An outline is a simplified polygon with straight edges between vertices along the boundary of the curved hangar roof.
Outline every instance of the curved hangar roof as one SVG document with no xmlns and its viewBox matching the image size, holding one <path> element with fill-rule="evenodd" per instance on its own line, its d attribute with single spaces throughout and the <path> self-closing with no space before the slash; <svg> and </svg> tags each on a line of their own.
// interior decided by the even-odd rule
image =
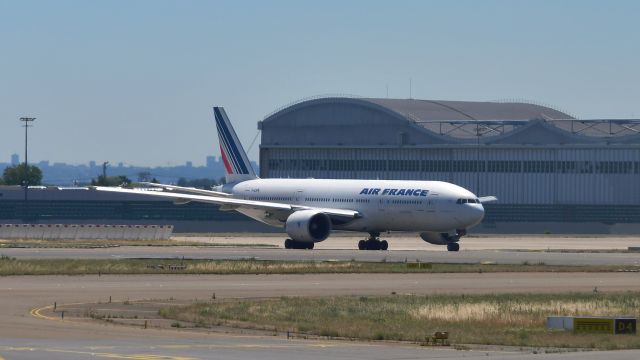
<svg viewBox="0 0 640 360">
<path fill-rule="evenodd" d="M 551 108 L 534 104 L 513 102 L 483 102 L 333 97 L 323 97 L 298 102 L 279 109 L 266 117 L 260 124 L 262 130 L 262 146 L 339 146 L 343 145 L 366 146 L 428 145 L 439 144 L 475 143 L 479 141 L 488 144 L 553 144 L 626 143 L 640 144 L 640 120 L 578 120 L 567 114 Z"/>
</svg>

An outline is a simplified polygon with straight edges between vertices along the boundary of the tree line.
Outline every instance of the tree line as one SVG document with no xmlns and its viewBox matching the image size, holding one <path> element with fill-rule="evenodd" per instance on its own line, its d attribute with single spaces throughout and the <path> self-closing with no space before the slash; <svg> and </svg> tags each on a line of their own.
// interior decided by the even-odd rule
<svg viewBox="0 0 640 360">
<path fill-rule="evenodd" d="M 30 165 L 25 168 L 24 164 L 19 164 L 17 165 L 9 166 L 4 169 L 2 176 L 0 179 L 0 185 L 25 185 L 36 186 L 41 185 L 42 181 L 42 171 L 38 167 L 34 165 Z"/>
<path fill-rule="evenodd" d="M 24 164 L 9 166 L 5 168 L 0 179 L 0 185 L 18 185 L 23 186 L 27 184 L 30 186 L 37 186 L 42 185 L 42 181 L 43 175 L 41 169 L 34 165 L 29 165 L 25 168 Z M 127 176 L 106 176 L 100 175 L 91 180 L 90 186 L 131 186 L 133 182 Z M 214 186 L 224 183 L 224 178 L 218 180 L 205 178 L 199 179 L 188 179 L 181 177 L 178 181 L 176 185 L 186 187 L 192 187 L 204 189 L 210 189 Z M 154 177 L 150 182 L 159 183 Z"/>
</svg>

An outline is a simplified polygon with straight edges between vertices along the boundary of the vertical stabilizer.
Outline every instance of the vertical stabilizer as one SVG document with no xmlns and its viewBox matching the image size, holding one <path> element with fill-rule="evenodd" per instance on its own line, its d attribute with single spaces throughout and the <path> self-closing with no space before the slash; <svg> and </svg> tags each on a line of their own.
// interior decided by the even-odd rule
<svg viewBox="0 0 640 360">
<path fill-rule="evenodd" d="M 220 146 L 221 156 L 224 164 L 226 175 L 226 179 L 227 183 L 233 183 L 257 178 L 257 177 L 239 140 L 226 114 L 224 108 L 220 107 L 213 107 Z"/>
</svg>

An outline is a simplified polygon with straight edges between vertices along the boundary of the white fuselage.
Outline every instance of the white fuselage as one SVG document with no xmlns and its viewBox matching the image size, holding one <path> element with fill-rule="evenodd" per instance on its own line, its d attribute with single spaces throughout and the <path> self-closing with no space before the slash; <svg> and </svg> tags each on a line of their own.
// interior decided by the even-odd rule
<svg viewBox="0 0 640 360">
<path fill-rule="evenodd" d="M 239 199 L 284 203 L 309 207 L 354 210 L 360 213 L 361 217 L 345 223 L 334 225 L 334 229 L 367 232 L 402 231 L 421 231 L 446 232 L 458 229 L 466 229 L 479 223 L 484 216 L 484 209 L 473 193 L 459 186 L 449 183 L 437 181 L 364 180 L 320 179 L 254 179 L 224 186 L 222 190 Z M 275 218 L 266 210 L 237 208 L 238 211 L 257 220 L 273 226 L 283 226 L 284 222 Z"/>
</svg>

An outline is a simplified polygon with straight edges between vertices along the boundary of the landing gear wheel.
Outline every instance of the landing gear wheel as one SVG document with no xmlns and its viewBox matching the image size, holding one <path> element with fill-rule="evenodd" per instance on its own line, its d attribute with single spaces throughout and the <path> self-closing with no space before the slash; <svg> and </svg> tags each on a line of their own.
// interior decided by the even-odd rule
<svg viewBox="0 0 640 360">
<path fill-rule="evenodd" d="M 448 243 L 447 246 L 447 250 L 450 251 L 455 252 L 459 251 L 459 247 L 460 247 L 458 243 Z"/>
<path fill-rule="evenodd" d="M 365 240 L 359 240 L 358 245 L 359 250 L 388 250 L 388 244 L 386 240 L 380 241 L 379 239 L 380 233 L 378 232 L 370 233 L 369 239 Z"/>
<path fill-rule="evenodd" d="M 290 239 L 286 239 L 284 243 L 284 244 L 285 249 L 291 249 L 293 244 L 292 245 L 293 241 Z"/>
<path fill-rule="evenodd" d="M 306 249 L 310 250 L 314 248 L 314 244 L 312 241 L 310 244 L 309 242 L 306 246 Z"/>
</svg>

